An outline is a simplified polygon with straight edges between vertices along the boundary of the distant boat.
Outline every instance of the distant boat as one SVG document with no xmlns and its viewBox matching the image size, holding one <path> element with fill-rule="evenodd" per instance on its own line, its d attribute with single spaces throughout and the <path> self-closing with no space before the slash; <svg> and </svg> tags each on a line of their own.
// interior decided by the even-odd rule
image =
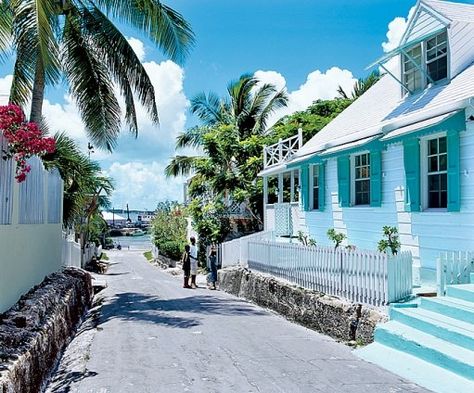
<svg viewBox="0 0 474 393">
<path fill-rule="evenodd" d="M 147 233 L 146 232 L 140 229 L 137 229 L 133 231 L 130 235 L 135 237 L 136 236 L 143 236 Z"/>
</svg>

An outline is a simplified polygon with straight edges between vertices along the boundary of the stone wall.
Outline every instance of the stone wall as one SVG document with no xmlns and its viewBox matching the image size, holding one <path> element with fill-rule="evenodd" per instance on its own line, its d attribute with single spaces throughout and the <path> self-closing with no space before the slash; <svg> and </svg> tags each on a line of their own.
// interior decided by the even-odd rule
<svg viewBox="0 0 474 393">
<path fill-rule="evenodd" d="M 220 289 L 235 295 L 249 300 L 259 305 L 275 311 L 289 319 L 309 328 L 325 334 L 339 340 L 347 342 L 356 342 L 360 344 L 366 344 L 373 341 L 373 332 L 377 323 L 386 321 L 387 317 L 383 312 L 364 305 L 351 303 L 334 297 L 295 286 L 271 276 L 236 267 L 219 270 L 219 277 Z"/>
<path fill-rule="evenodd" d="M 68 342 L 71 335 L 92 299 L 92 287 L 90 275 L 82 270 L 71 268 L 67 268 L 60 272 L 51 274 L 40 284 L 25 295 L 8 311 L 0 315 L 0 393 L 35 393 L 39 391 L 45 379 L 52 370 L 61 351 Z"/>
</svg>

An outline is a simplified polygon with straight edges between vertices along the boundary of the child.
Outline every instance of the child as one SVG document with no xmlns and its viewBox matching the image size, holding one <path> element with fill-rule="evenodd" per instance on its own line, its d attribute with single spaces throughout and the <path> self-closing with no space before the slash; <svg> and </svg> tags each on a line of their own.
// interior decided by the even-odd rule
<svg viewBox="0 0 474 393">
<path fill-rule="evenodd" d="M 209 256 L 208 261 L 208 267 L 211 273 L 210 282 L 210 289 L 212 290 L 216 290 L 217 274 L 217 249 L 214 243 L 211 247 Z"/>
<path fill-rule="evenodd" d="M 191 266 L 190 261 L 190 246 L 186 244 L 185 249 L 185 250 L 183 254 L 181 262 L 182 262 L 182 268 L 184 272 L 184 281 L 183 288 L 192 288 L 189 284 L 189 279 Z"/>
</svg>

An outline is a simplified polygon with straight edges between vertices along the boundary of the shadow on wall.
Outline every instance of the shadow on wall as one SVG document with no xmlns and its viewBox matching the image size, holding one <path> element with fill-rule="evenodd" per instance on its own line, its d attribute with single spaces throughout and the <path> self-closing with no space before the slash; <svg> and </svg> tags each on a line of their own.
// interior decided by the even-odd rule
<svg viewBox="0 0 474 393">
<path fill-rule="evenodd" d="M 113 297 L 102 305 L 101 314 L 99 325 L 111 320 L 116 319 L 131 321 L 141 321 L 149 323 L 160 324 L 168 327 L 185 329 L 194 327 L 200 325 L 200 315 L 249 316 L 266 315 L 264 311 L 259 310 L 252 306 L 244 304 L 240 301 L 218 298 L 211 296 L 197 296 L 174 299 L 168 299 L 164 300 L 154 296 L 150 296 L 137 293 L 122 293 Z M 187 317 L 174 316 L 169 313 L 181 312 L 191 314 Z"/>
</svg>

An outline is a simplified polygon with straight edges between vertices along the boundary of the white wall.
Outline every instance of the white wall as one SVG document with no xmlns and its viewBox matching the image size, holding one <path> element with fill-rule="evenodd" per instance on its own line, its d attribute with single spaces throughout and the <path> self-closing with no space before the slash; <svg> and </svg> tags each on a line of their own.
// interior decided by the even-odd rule
<svg viewBox="0 0 474 393">
<path fill-rule="evenodd" d="M 0 225 L 0 312 L 4 312 L 16 302 L 22 294 L 28 292 L 31 287 L 39 283 L 49 274 L 62 268 L 61 253 L 62 249 L 61 232 L 61 224 L 38 224 L 36 225 Z"/>
<path fill-rule="evenodd" d="M 474 121 L 467 123 L 467 130 L 460 134 L 461 172 L 461 212 L 418 212 L 410 213 L 404 211 L 404 197 L 405 177 L 403 163 L 403 147 L 401 143 L 389 145 L 382 155 L 383 187 L 383 201 L 381 207 L 355 207 L 341 208 L 338 202 L 337 159 L 329 159 L 326 166 L 325 211 L 300 212 L 300 224 L 306 227 L 309 234 L 317 240 L 318 244 L 325 245 L 331 244 L 326 235 L 327 230 L 332 227 L 348 235 L 347 243 L 363 249 L 375 249 L 382 236 L 382 227 L 385 225 L 398 226 L 403 250 L 412 250 L 415 266 L 431 269 L 436 269 L 436 259 L 440 252 L 452 250 L 474 250 Z M 468 116 L 474 114 L 473 110 L 468 110 Z"/>
<path fill-rule="evenodd" d="M 453 22 L 448 32 L 450 48 L 451 66 L 451 79 L 462 71 L 474 61 L 474 24 L 469 24 L 462 22 Z"/>
</svg>

